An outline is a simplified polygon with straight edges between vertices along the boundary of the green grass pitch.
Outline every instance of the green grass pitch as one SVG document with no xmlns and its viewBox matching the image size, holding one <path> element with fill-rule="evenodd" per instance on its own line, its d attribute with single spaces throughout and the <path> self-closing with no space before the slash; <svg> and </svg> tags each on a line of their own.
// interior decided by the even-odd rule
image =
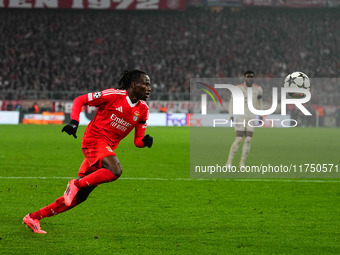
<svg viewBox="0 0 340 255">
<path fill-rule="evenodd" d="M 132 134 L 123 141 L 116 151 L 123 167 L 123 176 L 116 182 L 100 185 L 83 204 L 67 212 L 41 221 L 42 229 L 48 231 L 47 235 L 36 235 L 21 223 L 24 216 L 50 203 L 63 194 L 70 176 L 75 177 L 83 156 L 81 152 L 81 135 L 86 127 L 80 127 L 77 139 L 60 132 L 62 126 L 4 125 L 0 127 L 0 254 L 340 254 L 340 179 L 307 180 L 295 179 L 239 179 L 190 179 L 190 129 L 185 127 L 149 127 L 147 132 L 154 137 L 154 146 L 150 149 L 139 149 L 134 147 Z M 260 159 L 279 164 L 290 158 L 316 163 L 330 161 L 340 164 L 340 129 L 293 128 L 289 129 L 257 129 L 247 162 L 254 163 Z M 220 157 L 225 157 L 234 138 L 234 130 L 225 128 L 225 136 L 221 137 Z"/>
</svg>

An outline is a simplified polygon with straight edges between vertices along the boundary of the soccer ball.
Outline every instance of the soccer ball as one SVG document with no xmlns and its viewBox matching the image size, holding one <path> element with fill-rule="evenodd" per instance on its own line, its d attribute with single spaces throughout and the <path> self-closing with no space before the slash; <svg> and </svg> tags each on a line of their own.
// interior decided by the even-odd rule
<svg viewBox="0 0 340 255">
<path fill-rule="evenodd" d="M 299 88 L 308 89 L 310 92 L 310 80 L 308 76 L 302 72 L 298 71 L 297 71 L 290 74 L 285 78 L 284 83 L 284 87 L 287 88 Z M 304 98 L 306 95 L 303 93 L 287 93 L 290 97 L 297 98 Z"/>
</svg>

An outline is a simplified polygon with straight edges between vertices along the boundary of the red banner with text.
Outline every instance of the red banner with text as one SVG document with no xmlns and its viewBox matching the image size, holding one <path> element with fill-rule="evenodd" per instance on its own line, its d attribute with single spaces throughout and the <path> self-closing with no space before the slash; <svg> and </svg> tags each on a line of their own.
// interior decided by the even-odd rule
<svg viewBox="0 0 340 255">
<path fill-rule="evenodd" d="M 86 9 L 103 10 L 107 9 L 118 10 L 186 10 L 186 0 L 0 0 L 0 8 L 18 8 L 37 9 L 41 8 L 62 9 Z"/>
</svg>

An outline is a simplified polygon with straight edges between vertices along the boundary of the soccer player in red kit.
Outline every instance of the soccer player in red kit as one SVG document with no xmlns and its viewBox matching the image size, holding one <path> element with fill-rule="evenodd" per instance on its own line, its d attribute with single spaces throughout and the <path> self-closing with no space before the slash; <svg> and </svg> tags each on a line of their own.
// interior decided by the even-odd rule
<svg viewBox="0 0 340 255">
<path fill-rule="evenodd" d="M 63 196 L 59 197 L 55 202 L 35 212 L 27 214 L 22 221 L 35 233 L 47 233 L 41 229 L 39 221 L 44 218 L 58 214 L 68 210 L 85 201 L 90 193 L 100 184 L 115 181 L 122 175 L 122 168 L 114 151 L 117 147 L 120 141 L 130 133 L 135 127 L 134 145 L 138 147 L 151 147 L 153 143 L 153 139 L 150 135 L 145 135 L 146 123 L 149 113 L 148 107 L 145 101 L 149 96 L 151 90 L 150 85 L 150 78 L 146 73 L 139 70 L 124 71 L 119 82 L 120 89 L 107 89 L 100 92 L 90 93 L 75 98 L 72 108 L 71 117 L 71 122 L 61 130 L 77 138 L 76 134 L 79 123 L 79 115 L 84 104 L 98 107 L 97 113 L 87 127 L 82 140 L 82 150 L 85 158 L 80 167 L 78 174 L 78 179 L 73 179 L 69 181 L 67 188 Z"/>
</svg>

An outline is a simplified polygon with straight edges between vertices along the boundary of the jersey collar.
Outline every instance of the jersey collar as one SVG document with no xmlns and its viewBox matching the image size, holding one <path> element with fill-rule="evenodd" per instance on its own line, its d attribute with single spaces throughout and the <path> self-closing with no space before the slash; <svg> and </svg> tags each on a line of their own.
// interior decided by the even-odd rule
<svg viewBox="0 0 340 255">
<path fill-rule="evenodd" d="M 139 101 L 135 102 L 137 103 L 132 103 L 132 102 L 127 94 L 126 99 L 127 101 L 131 108 L 132 107 L 133 107 L 137 105 Z"/>
</svg>

